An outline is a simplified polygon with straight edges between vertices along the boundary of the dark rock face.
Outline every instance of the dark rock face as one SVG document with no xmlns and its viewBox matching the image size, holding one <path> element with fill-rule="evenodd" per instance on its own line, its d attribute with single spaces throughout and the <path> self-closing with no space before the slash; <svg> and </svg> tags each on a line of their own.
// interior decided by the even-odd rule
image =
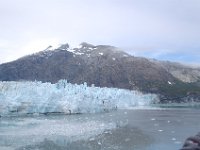
<svg viewBox="0 0 200 150">
<path fill-rule="evenodd" d="M 86 82 L 90 85 L 94 84 L 95 86 L 104 87 L 112 87 L 128 89 L 137 89 L 146 92 L 158 93 L 162 95 L 169 95 L 163 87 L 170 87 L 174 85 L 172 84 L 182 83 L 173 76 L 160 65 L 149 60 L 145 58 L 137 57 L 132 56 L 122 51 L 115 47 L 111 46 L 102 45 L 96 46 L 86 43 L 82 43 L 79 48 L 70 49 L 68 44 L 61 45 L 61 46 L 53 51 L 46 50 L 32 55 L 26 56 L 15 61 L 7 63 L 0 65 L 0 81 L 12 81 L 27 80 L 32 81 L 36 80 L 44 82 L 50 82 L 54 83 L 61 79 L 67 79 L 71 83 L 75 83 L 80 84 Z"/>
<path fill-rule="evenodd" d="M 187 138 L 184 144 L 182 149 L 180 150 L 200 150 L 200 133 L 197 134 L 197 135 Z"/>
<path fill-rule="evenodd" d="M 56 82 L 60 79 L 66 79 L 70 82 L 79 84 L 85 82 L 89 84 L 95 84 L 96 86 L 115 87 L 130 89 L 136 87 L 142 87 L 153 82 L 157 82 L 165 84 L 169 81 L 174 83 L 174 78 L 168 73 L 163 69 L 144 58 L 134 57 L 124 52 L 118 50 L 117 48 L 109 46 L 95 46 L 85 43 L 83 43 L 81 48 L 76 48 L 70 51 L 67 50 L 69 47 L 62 46 L 58 49 L 54 51 L 43 51 L 36 54 L 24 57 L 13 62 L 8 63 L 0 65 L 0 80 L 6 81 L 17 80 L 37 80 L 45 82 Z"/>
</svg>

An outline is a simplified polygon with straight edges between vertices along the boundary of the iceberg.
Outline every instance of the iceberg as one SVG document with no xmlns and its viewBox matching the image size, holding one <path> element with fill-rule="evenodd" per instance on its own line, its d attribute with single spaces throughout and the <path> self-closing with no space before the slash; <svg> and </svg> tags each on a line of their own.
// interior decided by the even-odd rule
<svg viewBox="0 0 200 150">
<path fill-rule="evenodd" d="M 13 81 L 5 82 L 0 82 L 0 116 L 15 114 L 19 115 L 22 114 L 29 114 L 62 113 L 67 114 L 90 113 L 94 113 L 108 111 L 116 109 L 121 109 L 140 106 L 146 106 L 150 105 L 154 101 L 159 99 L 155 94 L 143 94 L 137 91 L 132 91 L 123 89 L 111 88 L 102 88 L 93 86 L 89 86 L 85 83 L 80 85 L 68 83 L 67 80 L 61 80 L 54 84 L 48 83 L 44 83 L 37 81 L 33 82 L 25 81 L 17 82 Z"/>
</svg>

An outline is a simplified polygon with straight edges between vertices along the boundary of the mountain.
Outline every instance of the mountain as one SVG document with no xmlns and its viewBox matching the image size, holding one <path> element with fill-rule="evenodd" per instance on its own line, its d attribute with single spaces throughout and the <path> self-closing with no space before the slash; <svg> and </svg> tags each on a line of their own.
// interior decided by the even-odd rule
<svg viewBox="0 0 200 150">
<path fill-rule="evenodd" d="M 80 46 L 76 48 L 70 48 L 68 44 L 64 44 L 53 50 L 48 50 L 53 48 L 50 45 L 46 50 L 30 55 L 26 56 L 14 61 L 0 65 L 0 81 L 14 81 L 25 80 L 32 81 L 36 80 L 44 82 L 49 82 L 54 83 L 61 79 L 67 79 L 71 83 L 81 84 L 85 82 L 89 85 L 95 84 L 93 85 L 100 87 L 113 87 L 134 90 L 139 90 L 144 92 L 160 94 L 161 101 L 180 101 L 182 97 L 184 98 L 192 95 L 194 97 L 198 99 L 197 95 L 200 93 L 198 86 L 192 83 L 185 83 L 171 73 L 162 63 L 154 62 L 148 59 L 140 57 L 135 57 L 115 47 L 106 45 L 99 45 L 95 46 L 84 42 L 80 44 Z"/>
<path fill-rule="evenodd" d="M 200 80 L 200 67 L 194 67 L 190 66 L 175 62 L 165 61 L 160 61 L 153 59 L 151 61 L 160 65 L 167 71 L 173 75 L 173 76 L 186 83 L 190 83 L 199 82 Z"/>
</svg>

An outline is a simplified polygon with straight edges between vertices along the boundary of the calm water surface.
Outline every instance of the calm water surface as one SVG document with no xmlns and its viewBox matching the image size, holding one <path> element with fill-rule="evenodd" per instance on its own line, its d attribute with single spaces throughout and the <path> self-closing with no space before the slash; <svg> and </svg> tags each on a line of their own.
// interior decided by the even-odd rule
<svg viewBox="0 0 200 150">
<path fill-rule="evenodd" d="M 196 108 L 157 108 L 155 109 L 146 109 L 124 110 L 120 110 L 107 113 L 80 115 L 59 115 L 14 117 L 6 117 L 0 118 L 0 150 L 75 150 L 162 150 L 176 150 L 180 149 L 184 141 L 187 137 L 195 134 L 200 131 L 200 109 Z"/>
</svg>

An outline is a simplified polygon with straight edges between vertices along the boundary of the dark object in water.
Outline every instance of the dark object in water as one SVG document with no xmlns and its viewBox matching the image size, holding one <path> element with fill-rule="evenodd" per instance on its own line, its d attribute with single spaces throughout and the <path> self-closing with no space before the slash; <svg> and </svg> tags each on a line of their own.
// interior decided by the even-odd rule
<svg viewBox="0 0 200 150">
<path fill-rule="evenodd" d="M 197 135 L 187 138 L 184 144 L 182 149 L 179 150 L 200 150 L 200 131 Z"/>
</svg>

